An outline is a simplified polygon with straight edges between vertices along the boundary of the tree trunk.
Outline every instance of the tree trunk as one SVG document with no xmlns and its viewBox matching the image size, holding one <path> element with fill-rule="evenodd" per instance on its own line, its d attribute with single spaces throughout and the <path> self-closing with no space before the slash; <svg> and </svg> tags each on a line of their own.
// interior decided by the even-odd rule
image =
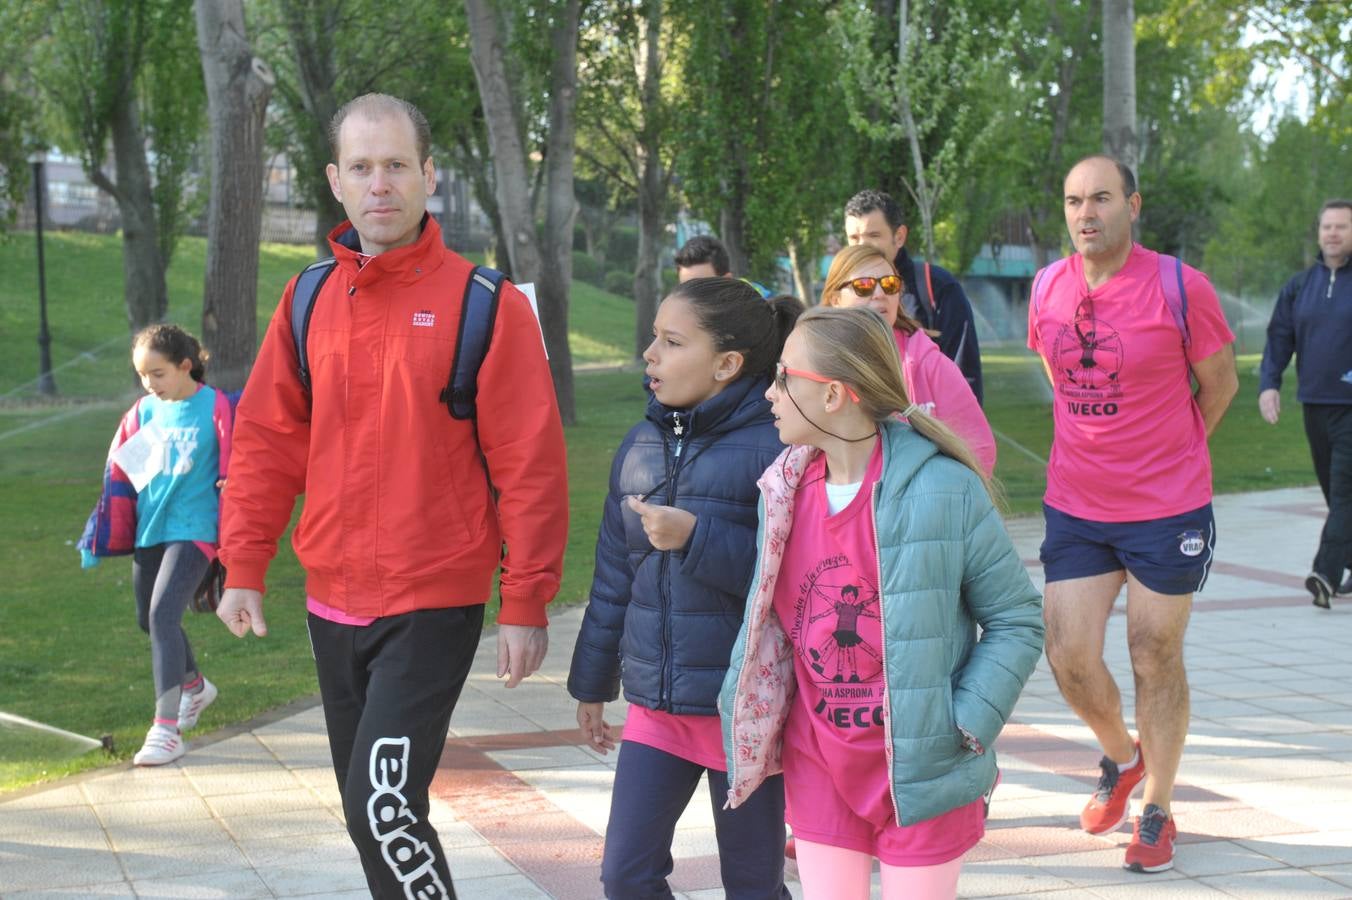
<svg viewBox="0 0 1352 900">
<path fill-rule="evenodd" d="M 228 391 L 244 387 L 257 347 L 257 288 L 264 177 L 264 117 L 275 79 L 268 65 L 254 56 L 245 32 L 243 0 L 196 0 L 197 33 L 207 93 L 211 140 L 207 248 L 202 317 L 202 341 L 212 352 L 212 383 Z"/>
<path fill-rule="evenodd" d="M 542 323 L 562 419 L 565 424 L 573 424 L 576 420 L 571 350 L 569 345 L 568 316 L 572 278 L 572 254 L 574 230 L 578 207 L 574 189 L 577 82 L 577 50 L 581 0 L 567 0 L 562 15 L 551 30 L 551 50 L 549 128 L 545 161 L 545 226 L 543 235 L 542 282 L 537 287 Z"/>
<path fill-rule="evenodd" d="M 803 246 L 799 240 L 791 240 L 788 246 L 789 259 L 793 278 L 795 295 L 808 307 L 815 305 L 817 299 L 813 291 L 818 258 L 815 247 Z"/>
<path fill-rule="evenodd" d="M 159 245 L 151 178 L 146 156 L 146 143 L 134 90 L 122 90 L 113 105 L 110 125 L 117 181 L 114 186 L 99 170 L 92 173 L 94 183 L 112 195 L 117 203 L 121 220 L 123 244 L 124 295 L 130 330 L 134 333 L 154 322 L 161 321 L 167 313 L 168 301 L 163 259 Z"/>
<path fill-rule="evenodd" d="M 662 171 L 660 152 L 660 131 L 657 119 L 661 98 L 662 57 L 661 50 L 662 0 L 648 0 L 644 46 L 644 77 L 642 89 L 642 114 L 643 128 L 638 137 L 637 155 L 640 167 L 638 198 L 639 235 L 638 252 L 634 281 L 635 315 L 635 358 L 640 358 L 651 341 L 656 310 L 662 291 L 660 257 L 664 236 L 664 222 L 667 203 L 667 182 Z"/>
<path fill-rule="evenodd" d="M 901 0 L 899 12 L 897 74 L 899 112 L 907 135 L 914 176 L 914 184 L 908 187 L 922 219 L 922 235 L 925 246 L 925 259 L 935 261 L 935 244 L 933 224 L 933 211 L 937 203 L 937 192 L 928 183 L 925 171 L 925 161 L 913 112 L 906 80 L 908 76 L 906 55 L 910 28 L 909 15 L 909 1 Z"/>
<path fill-rule="evenodd" d="M 1104 0 L 1102 12 L 1103 94 L 1103 150 L 1124 163 L 1136 173 L 1139 161 L 1139 148 L 1136 121 L 1136 84 L 1134 34 L 1134 0 Z"/>
<path fill-rule="evenodd" d="M 544 250 L 537 244 L 530 189 L 531 182 L 511 85 L 506 68 L 506 46 L 502 36 L 496 5 L 487 0 L 465 0 L 471 39 L 471 59 L 484 111 L 495 170 L 495 192 L 506 238 L 506 250 L 516 282 L 536 284 L 542 324 L 562 420 L 569 425 L 575 420 L 570 352 L 567 331 L 567 308 L 569 284 L 547 284 L 544 279 L 571 275 L 571 236 L 575 205 L 572 194 L 573 106 L 575 102 L 576 48 L 579 0 L 569 1 L 564 22 L 556 26 L 551 42 L 555 48 L 566 47 L 571 74 L 560 71 L 563 66 L 557 58 L 551 66 L 552 80 L 567 75 L 565 83 L 553 82 L 550 115 L 551 132 L 547 152 L 550 173 L 560 180 L 549 191 L 546 232 L 567 224 L 566 236 L 551 235 Z M 568 253 L 566 268 L 559 265 L 557 255 L 561 246 Z M 562 125 L 566 133 L 556 148 L 555 125 Z M 547 275 L 545 252 L 554 257 Z M 568 156 L 565 162 L 555 156 Z"/>
<path fill-rule="evenodd" d="M 749 264 L 746 241 L 746 222 L 745 197 L 738 184 L 729 185 L 729 193 L 720 214 L 720 227 L 719 236 L 727 251 L 732 274 L 740 277 L 748 274 Z M 735 173 L 734 180 L 738 177 Z"/>
<path fill-rule="evenodd" d="M 341 5 L 336 2 L 316 2 L 309 0 L 284 0 L 281 5 L 290 45 L 294 48 L 302 107 L 311 124 L 310 128 L 301 130 L 300 138 L 304 146 L 301 177 L 306 180 L 314 203 L 316 216 L 314 238 L 317 251 L 321 257 L 330 255 L 326 235 L 347 217 L 343 208 L 333 195 L 324 171 L 324 163 L 331 155 L 328 138 L 328 127 L 339 107 L 333 89 L 337 79 L 333 38 L 338 33 Z"/>
</svg>

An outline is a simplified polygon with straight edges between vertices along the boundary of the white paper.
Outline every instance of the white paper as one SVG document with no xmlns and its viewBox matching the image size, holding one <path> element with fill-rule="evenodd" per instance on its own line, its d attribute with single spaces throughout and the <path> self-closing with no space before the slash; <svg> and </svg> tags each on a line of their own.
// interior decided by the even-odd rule
<svg viewBox="0 0 1352 900">
<path fill-rule="evenodd" d="M 136 491 L 140 492 L 163 467 L 168 435 L 152 420 L 143 425 L 112 454 L 112 459 L 128 477 Z"/>
<path fill-rule="evenodd" d="M 548 349 L 544 339 L 543 330 L 537 303 L 535 287 L 533 283 L 515 285 L 527 298 L 534 314 L 541 333 L 542 344 L 545 348 L 546 359 L 548 357 Z"/>
</svg>

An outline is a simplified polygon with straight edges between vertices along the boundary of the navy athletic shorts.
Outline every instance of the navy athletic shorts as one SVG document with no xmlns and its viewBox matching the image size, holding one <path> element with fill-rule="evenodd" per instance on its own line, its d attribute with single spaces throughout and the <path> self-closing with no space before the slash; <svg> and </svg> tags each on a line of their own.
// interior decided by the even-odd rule
<svg viewBox="0 0 1352 900">
<path fill-rule="evenodd" d="M 1078 518 L 1050 507 L 1043 503 L 1046 531 L 1040 551 L 1046 582 L 1083 578 L 1125 569 L 1152 591 L 1169 595 L 1182 595 L 1200 591 L 1205 583 L 1213 559 L 1216 533 L 1212 504 L 1179 515 L 1139 522 L 1101 522 Z"/>
</svg>

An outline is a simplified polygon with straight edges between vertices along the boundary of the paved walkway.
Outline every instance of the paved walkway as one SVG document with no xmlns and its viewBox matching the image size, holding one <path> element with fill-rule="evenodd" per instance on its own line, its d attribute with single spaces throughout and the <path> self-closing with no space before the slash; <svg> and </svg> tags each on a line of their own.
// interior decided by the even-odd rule
<svg viewBox="0 0 1352 900">
<path fill-rule="evenodd" d="M 1063 705 L 1044 662 L 1038 669 L 997 745 L 1005 778 L 995 797 L 987 838 L 972 852 L 959 886 L 962 897 L 1352 898 L 1352 600 L 1327 613 L 1312 608 L 1302 585 L 1323 516 L 1323 502 L 1315 490 L 1287 490 L 1218 499 L 1219 553 L 1207 591 L 1198 597 L 1187 643 L 1193 707 L 1193 726 L 1179 779 L 1176 808 L 1181 835 L 1175 870 L 1151 877 L 1124 872 L 1119 865 L 1128 830 L 1101 839 L 1076 831 L 1077 813 L 1098 771 L 1093 737 Z M 179 764 L 158 769 L 119 767 L 0 801 L 0 897 L 25 897 L 365 897 L 359 866 L 343 829 L 319 709 L 310 701 L 250 726 L 202 740 Z M 509 692 L 494 679 L 493 641 L 486 641 L 458 710 L 435 788 L 434 820 L 450 857 L 458 891 L 464 898 L 599 898 L 597 875 L 614 761 L 577 746 L 572 705 L 563 687 L 580 609 L 554 619 L 553 650 L 542 675 Z M 684 898 L 721 898 L 709 804 L 698 795 L 677 831 L 673 888 Z M 1131 704 L 1123 615 L 1109 623 L 1108 660 Z M 1040 520 L 1012 521 L 1011 531 L 1036 578 Z"/>
</svg>

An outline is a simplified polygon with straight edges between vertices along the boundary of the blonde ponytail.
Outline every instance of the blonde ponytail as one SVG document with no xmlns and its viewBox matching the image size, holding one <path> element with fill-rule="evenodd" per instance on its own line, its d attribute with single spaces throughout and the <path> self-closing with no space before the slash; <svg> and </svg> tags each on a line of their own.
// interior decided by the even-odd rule
<svg viewBox="0 0 1352 900">
<path fill-rule="evenodd" d="M 815 307 L 804 312 L 798 319 L 797 328 L 806 338 L 815 371 L 829 379 L 841 381 L 855 390 L 862 411 L 876 422 L 902 415 L 915 431 L 933 443 L 940 452 L 970 468 L 981 480 L 993 502 L 1003 507 L 1003 490 L 993 478 L 987 476 L 969 446 L 946 425 L 912 403 L 904 383 L 898 351 L 890 329 L 878 313 L 867 307 Z"/>
</svg>

